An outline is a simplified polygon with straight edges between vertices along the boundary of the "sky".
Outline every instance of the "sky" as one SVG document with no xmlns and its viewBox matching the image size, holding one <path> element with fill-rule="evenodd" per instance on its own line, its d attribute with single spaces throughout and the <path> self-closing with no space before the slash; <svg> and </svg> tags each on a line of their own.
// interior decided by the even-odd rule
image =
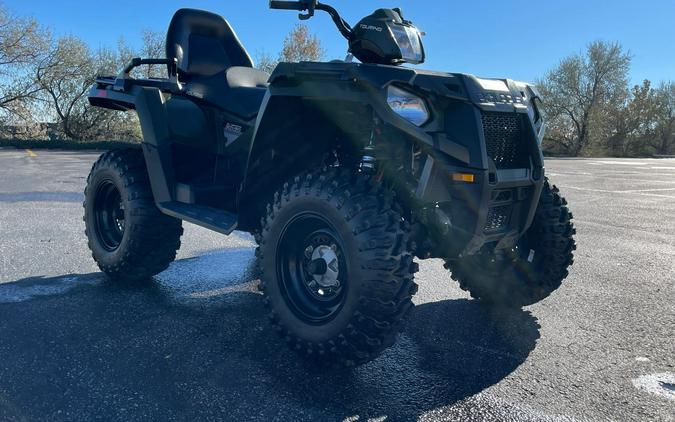
<svg viewBox="0 0 675 422">
<path fill-rule="evenodd" d="M 426 35 L 424 39 L 427 61 L 420 68 L 443 71 L 471 73 L 480 76 L 532 81 L 542 76 L 565 56 L 579 52 L 592 40 L 618 41 L 632 54 L 633 62 L 630 78 L 635 85 L 646 78 L 656 82 L 675 79 L 675 0 L 570 0 L 566 1 L 482 0 L 334 0 L 326 2 L 336 7 L 347 21 L 353 24 L 379 7 L 401 7 L 406 19 L 412 20 Z M 175 10 L 182 7 L 200 8 L 221 14 L 230 22 L 253 58 L 262 53 L 276 55 L 281 48 L 284 36 L 298 23 L 297 12 L 268 10 L 268 0 L 164 0 L 160 1 L 138 0 L 92 1 L 3 0 L 6 7 L 15 13 L 34 17 L 58 35 L 76 35 L 95 48 L 102 46 L 114 47 L 121 36 L 132 45 L 140 45 L 140 31 L 147 29 L 164 32 Z M 345 58 L 347 45 L 326 13 L 318 12 L 316 17 L 306 23 L 319 37 L 327 53 L 327 59 Z"/>
</svg>

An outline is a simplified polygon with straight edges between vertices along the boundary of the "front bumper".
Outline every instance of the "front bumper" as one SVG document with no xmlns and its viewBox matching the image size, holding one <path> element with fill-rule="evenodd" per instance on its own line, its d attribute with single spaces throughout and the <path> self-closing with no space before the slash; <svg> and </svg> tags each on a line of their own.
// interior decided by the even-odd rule
<svg viewBox="0 0 675 422">
<path fill-rule="evenodd" d="M 420 199 L 431 207 L 427 208 L 426 221 L 430 233 L 435 239 L 436 249 L 441 248 L 434 255 L 448 257 L 473 254 L 486 244 L 493 243 L 498 248 L 511 248 L 531 225 L 543 185 L 543 171 L 537 179 L 534 172 L 528 169 L 498 170 L 494 173 L 489 171 L 454 166 L 429 158 L 425 167 L 430 167 L 429 172 L 428 188 Z M 454 173 L 470 173 L 475 176 L 474 183 L 458 182 L 451 181 Z"/>
<path fill-rule="evenodd" d="M 443 111 L 444 130 L 433 134 L 440 144 L 446 140 L 467 148 L 470 153 L 469 163 L 462 163 L 447 154 L 437 154 L 427 159 L 417 194 L 418 198 L 428 208 L 433 206 L 433 212 L 427 212 L 429 233 L 435 238 L 437 256 L 456 257 L 475 253 L 488 243 L 502 249 L 512 248 L 532 224 L 544 181 L 544 162 L 539 146 L 544 124 L 534 107 L 533 97 L 537 94 L 526 85 L 500 81 L 504 87 L 498 94 L 490 93 L 474 78 L 466 77 L 466 85 L 471 101 L 451 102 Z M 452 176 L 456 173 L 474 174 L 474 183 L 454 181 Z"/>
</svg>

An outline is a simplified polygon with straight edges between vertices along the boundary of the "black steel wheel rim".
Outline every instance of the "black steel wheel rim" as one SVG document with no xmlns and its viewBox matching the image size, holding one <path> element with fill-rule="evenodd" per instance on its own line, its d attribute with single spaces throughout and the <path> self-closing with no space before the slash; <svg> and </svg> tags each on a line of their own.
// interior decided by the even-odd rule
<svg viewBox="0 0 675 422">
<path fill-rule="evenodd" d="M 276 263 L 277 277 L 283 298 L 293 313 L 304 322 L 319 325 L 331 321 L 341 309 L 345 302 L 348 286 L 347 258 L 344 252 L 344 243 L 332 224 L 324 217 L 315 213 L 307 212 L 298 215 L 288 222 L 282 231 L 276 250 Z"/>
<path fill-rule="evenodd" d="M 103 180 L 97 187 L 94 203 L 94 207 L 95 229 L 97 237 L 104 249 L 111 252 L 116 250 L 120 245 L 124 236 L 125 220 L 125 214 L 124 205 L 119 190 L 112 180 Z"/>
</svg>

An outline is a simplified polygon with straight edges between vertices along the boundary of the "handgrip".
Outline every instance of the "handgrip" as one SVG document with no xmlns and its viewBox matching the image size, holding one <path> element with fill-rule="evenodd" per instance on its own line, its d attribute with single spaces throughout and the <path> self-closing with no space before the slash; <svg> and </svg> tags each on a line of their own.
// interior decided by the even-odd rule
<svg viewBox="0 0 675 422">
<path fill-rule="evenodd" d="M 298 1 L 288 1 L 270 0 L 270 9 L 291 10 L 295 10 L 302 11 L 308 9 L 304 2 Z"/>
</svg>

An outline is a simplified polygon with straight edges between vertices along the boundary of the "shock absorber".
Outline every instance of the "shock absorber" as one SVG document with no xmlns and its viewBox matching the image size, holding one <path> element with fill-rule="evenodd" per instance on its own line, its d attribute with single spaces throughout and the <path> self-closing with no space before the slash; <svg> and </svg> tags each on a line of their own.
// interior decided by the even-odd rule
<svg viewBox="0 0 675 422">
<path fill-rule="evenodd" d="M 377 135 L 378 137 L 381 133 L 381 129 L 379 127 L 379 120 L 376 116 L 373 121 L 374 124 L 372 130 L 371 128 L 370 137 L 368 143 L 362 151 L 362 155 L 361 159 L 360 166 L 361 171 L 365 173 L 372 174 L 375 172 L 375 166 L 376 162 L 375 155 L 375 140 Z"/>
</svg>

